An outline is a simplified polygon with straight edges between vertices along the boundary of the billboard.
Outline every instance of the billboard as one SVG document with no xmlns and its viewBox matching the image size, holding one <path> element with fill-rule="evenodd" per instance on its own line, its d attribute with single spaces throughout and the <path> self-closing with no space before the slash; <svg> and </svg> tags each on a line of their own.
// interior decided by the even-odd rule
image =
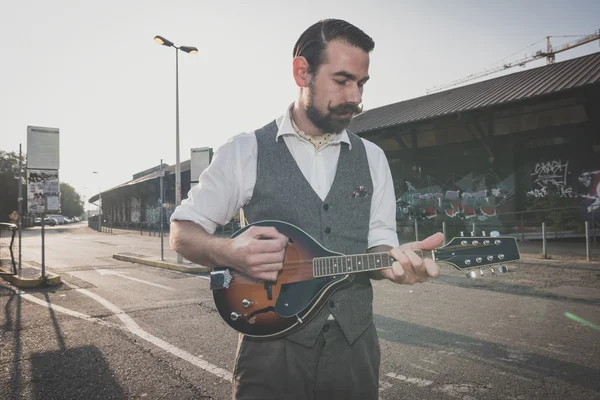
<svg viewBox="0 0 600 400">
<path fill-rule="evenodd" d="M 27 168 L 32 169 L 40 169 L 59 170 L 59 129 L 55 128 L 38 127 L 34 126 L 27 126 Z"/>
<path fill-rule="evenodd" d="M 38 214 L 52 212 L 60 212 L 59 177 L 58 170 L 27 169 L 27 212 L 33 214 Z"/>
<path fill-rule="evenodd" d="M 190 176 L 191 186 L 199 181 L 199 178 L 202 172 L 207 168 L 211 161 L 213 153 L 212 148 L 206 147 L 201 148 L 191 148 L 190 169 L 191 174 Z"/>
</svg>

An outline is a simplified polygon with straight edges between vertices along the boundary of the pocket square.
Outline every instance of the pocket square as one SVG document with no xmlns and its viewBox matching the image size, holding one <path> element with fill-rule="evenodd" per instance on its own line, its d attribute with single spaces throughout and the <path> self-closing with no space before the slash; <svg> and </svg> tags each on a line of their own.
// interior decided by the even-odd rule
<svg viewBox="0 0 600 400">
<path fill-rule="evenodd" d="M 359 186 L 359 187 L 355 189 L 349 197 L 350 198 L 365 197 L 369 196 L 369 193 L 364 186 Z"/>
</svg>

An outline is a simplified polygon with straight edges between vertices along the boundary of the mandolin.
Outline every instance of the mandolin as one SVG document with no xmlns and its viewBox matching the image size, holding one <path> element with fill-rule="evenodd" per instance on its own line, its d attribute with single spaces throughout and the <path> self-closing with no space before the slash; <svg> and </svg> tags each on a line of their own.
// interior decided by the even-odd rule
<svg viewBox="0 0 600 400">
<path fill-rule="evenodd" d="M 354 274 L 392 267 L 394 260 L 387 252 L 345 255 L 328 250 L 303 230 L 287 222 L 266 220 L 250 224 L 234 233 L 232 239 L 253 226 L 274 226 L 276 230 L 290 239 L 285 252 L 282 270 L 276 282 L 259 281 L 227 266 L 211 270 L 210 285 L 217 310 L 226 323 L 237 331 L 248 336 L 277 338 L 290 334 L 299 329 L 313 317 L 336 291 L 352 282 Z M 448 264 L 460 270 L 465 270 L 512 262 L 520 259 L 516 239 L 512 237 L 456 237 L 444 246 L 431 251 L 431 258 L 438 263 Z M 503 266 L 498 270 L 502 271 L 507 269 Z"/>
</svg>

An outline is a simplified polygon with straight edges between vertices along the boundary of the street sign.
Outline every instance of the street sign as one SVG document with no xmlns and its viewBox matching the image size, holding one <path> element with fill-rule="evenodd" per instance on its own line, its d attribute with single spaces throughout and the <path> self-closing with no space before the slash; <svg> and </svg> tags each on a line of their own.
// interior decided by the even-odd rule
<svg viewBox="0 0 600 400">
<path fill-rule="evenodd" d="M 27 126 L 27 168 L 32 169 L 40 169 L 59 170 L 59 129 L 53 128 L 31 126 Z"/>
</svg>

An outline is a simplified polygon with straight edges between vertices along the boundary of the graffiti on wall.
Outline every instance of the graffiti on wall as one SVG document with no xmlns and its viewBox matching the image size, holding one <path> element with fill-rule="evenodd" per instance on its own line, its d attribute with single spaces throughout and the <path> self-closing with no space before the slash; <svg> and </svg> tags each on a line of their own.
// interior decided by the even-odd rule
<svg viewBox="0 0 600 400">
<path fill-rule="evenodd" d="M 514 185 L 512 176 L 503 181 L 491 170 L 481 175 L 471 173 L 466 176 L 453 175 L 448 181 L 442 183 L 429 176 L 419 185 L 409 181 L 404 182 L 404 192 L 396 182 L 396 193 L 402 193 L 397 198 L 397 213 L 395 218 L 399 221 L 452 218 L 484 221 L 497 215 L 497 209 L 512 198 Z"/>
<path fill-rule="evenodd" d="M 559 159 L 550 161 L 541 161 L 536 163 L 531 173 L 532 179 L 532 190 L 528 191 L 526 195 L 538 198 L 545 197 L 552 192 L 557 193 L 559 197 L 574 197 L 573 189 L 568 184 L 568 171 L 569 161 L 563 161 Z"/>
<path fill-rule="evenodd" d="M 596 212 L 596 210 L 600 209 L 600 170 L 582 173 L 579 177 L 580 190 L 579 194 L 582 200 L 582 204 L 586 209 L 588 213 Z"/>
</svg>

